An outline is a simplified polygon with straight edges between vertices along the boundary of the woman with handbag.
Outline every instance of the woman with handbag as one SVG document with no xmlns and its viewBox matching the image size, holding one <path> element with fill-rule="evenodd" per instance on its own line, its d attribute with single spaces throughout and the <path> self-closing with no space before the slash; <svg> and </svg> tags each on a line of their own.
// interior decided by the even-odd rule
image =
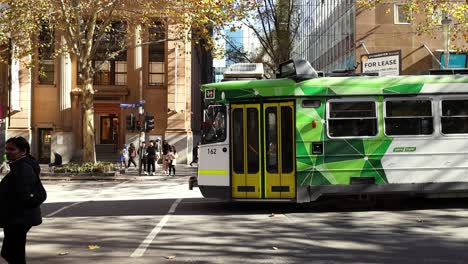
<svg viewBox="0 0 468 264">
<path fill-rule="evenodd" d="M 42 219 L 40 205 L 46 198 L 46 193 L 39 178 L 40 168 L 38 163 L 30 154 L 30 146 L 26 139 L 22 137 L 14 137 L 6 140 L 6 154 L 9 161 L 10 171 L 0 182 L 0 223 L 4 231 L 4 237 L 1 252 L 1 256 L 9 263 L 21 264 L 26 262 L 26 257 L 25 250 L 27 235 L 32 226 L 36 226 L 42 224 Z"/>
</svg>

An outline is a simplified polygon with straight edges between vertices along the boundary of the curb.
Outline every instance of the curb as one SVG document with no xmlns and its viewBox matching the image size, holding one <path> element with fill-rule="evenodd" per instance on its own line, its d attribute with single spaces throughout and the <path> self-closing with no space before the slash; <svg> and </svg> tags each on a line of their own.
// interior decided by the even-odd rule
<svg viewBox="0 0 468 264">
<path fill-rule="evenodd" d="M 46 181 L 166 181 L 170 179 L 179 179 L 189 177 L 193 175 L 178 175 L 174 177 L 165 175 L 156 175 L 152 176 L 144 175 L 140 176 L 136 175 L 124 175 L 108 176 L 86 175 L 88 176 L 80 175 L 75 175 L 72 174 L 68 175 L 41 175 L 41 180 Z"/>
</svg>

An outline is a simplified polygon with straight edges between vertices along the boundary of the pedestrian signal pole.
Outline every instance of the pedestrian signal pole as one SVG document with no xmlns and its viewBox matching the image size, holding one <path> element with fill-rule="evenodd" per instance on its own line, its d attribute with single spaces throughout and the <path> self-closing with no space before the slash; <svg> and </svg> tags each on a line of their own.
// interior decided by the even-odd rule
<svg viewBox="0 0 468 264">
<path fill-rule="evenodd" d="M 145 102 L 146 101 L 142 100 L 140 101 L 140 105 L 138 109 L 139 116 L 138 120 L 140 123 L 139 135 L 138 140 L 138 147 L 140 150 L 141 146 L 142 138 L 145 138 L 145 135 L 144 124 L 142 124 L 142 116 L 144 113 L 144 106 L 143 106 Z M 144 156 L 143 154 L 145 150 L 143 149 L 141 149 L 139 156 L 139 162 L 138 171 L 138 175 L 141 176 L 142 170 L 142 157 Z"/>
<path fill-rule="evenodd" d="M 136 117 L 134 113 L 130 113 L 132 114 L 126 116 L 126 126 L 127 130 L 134 131 L 136 130 L 139 131 L 138 142 L 138 149 L 140 149 L 142 140 L 145 136 L 146 124 L 146 120 L 143 116 L 145 112 L 144 109 L 145 100 L 140 100 L 137 104 L 125 103 L 121 103 L 120 106 L 122 108 L 129 108 L 134 109 L 138 108 L 138 117 Z M 140 177 L 142 168 L 141 160 L 143 155 L 142 155 L 144 150 L 141 150 L 141 152 L 139 156 L 139 165 L 138 174 Z"/>
</svg>

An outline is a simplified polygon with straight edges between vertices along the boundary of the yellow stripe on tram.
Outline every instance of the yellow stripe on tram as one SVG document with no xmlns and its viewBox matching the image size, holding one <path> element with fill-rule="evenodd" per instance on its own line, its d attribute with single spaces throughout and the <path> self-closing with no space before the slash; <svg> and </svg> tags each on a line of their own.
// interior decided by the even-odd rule
<svg viewBox="0 0 468 264">
<path fill-rule="evenodd" d="M 198 174 L 209 175 L 228 175 L 228 171 L 226 170 L 198 170 Z"/>
</svg>

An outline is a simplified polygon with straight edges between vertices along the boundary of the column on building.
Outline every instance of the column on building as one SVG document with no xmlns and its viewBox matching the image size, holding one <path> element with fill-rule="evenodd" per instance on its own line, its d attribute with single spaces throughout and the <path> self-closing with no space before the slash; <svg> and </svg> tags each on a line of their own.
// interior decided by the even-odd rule
<svg viewBox="0 0 468 264">
<path fill-rule="evenodd" d="M 122 103 L 131 103 L 135 104 L 142 100 L 146 100 L 147 104 L 151 104 L 151 100 L 149 100 L 144 95 L 144 79 L 143 75 L 144 61 L 144 46 L 142 46 L 143 39 L 144 26 L 140 25 L 135 25 L 132 29 L 132 37 L 130 45 L 134 48 L 127 50 L 128 64 L 127 83 L 129 90 L 129 95 L 122 98 Z M 126 116 L 132 113 L 138 118 L 138 109 L 130 108 L 121 108 L 120 117 L 121 115 L 120 135 L 124 135 L 120 140 L 126 144 L 134 143 L 135 146 L 139 146 L 140 141 L 144 141 L 144 137 L 140 138 L 140 133 L 136 131 L 130 131 L 126 129 Z M 121 147 L 121 143 L 119 147 Z"/>
<path fill-rule="evenodd" d="M 168 113 L 167 128 L 165 134 L 165 138 L 171 145 L 175 145 L 178 152 L 178 164 L 186 164 L 191 161 L 188 160 L 192 149 L 193 142 L 191 127 L 191 93 L 191 47 L 190 42 L 176 41 L 169 41 L 168 46 L 167 58 L 168 70 L 167 76 L 168 82 Z M 169 39 L 173 39 L 174 28 L 169 25 L 168 36 Z"/>
<path fill-rule="evenodd" d="M 72 105 L 71 101 L 72 83 L 72 64 L 69 53 L 62 53 L 59 58 L 59 66 L 58 87 L 59 89 L 58 96 L 60 120 L 55 126 L 55 130 L 52 139 L 52 152 L 56 152 L 60 154 L 64 163 L 69 162 L 73 157 L 75 149 L 75 137 L 73 130 Z M 66 45 L 65 37 L 61 36 L 60 38 L 60 42 L 62 46 Z"/>
<path fill-rule="evenodd" d="M 12 58 L 11 73 L 11 79 L 10 104 L 10 119 L 6 137 L 21 136 L 25 137 L 30 143 L 32 139 L 31 127 L 32 123 L 31 103 L 32 95 L 32 80 L 31 69 L 26 66 L 31 63 L 31 57 L 28 56 L 20 60 L 21 59 Z"/>
</svg>

